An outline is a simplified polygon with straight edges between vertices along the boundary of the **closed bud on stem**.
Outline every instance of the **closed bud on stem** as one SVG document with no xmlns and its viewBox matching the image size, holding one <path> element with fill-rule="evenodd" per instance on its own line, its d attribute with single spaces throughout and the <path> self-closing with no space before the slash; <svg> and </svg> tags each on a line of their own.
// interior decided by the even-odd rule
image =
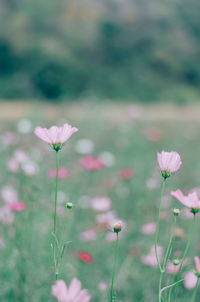
<svg viewBox="0 0 200 302">
<path fill-rule="evenodd" d="M 173 215 L 175 216 L 179 216 L 180 214 L 180 210 L 178 208 L 174 208 L 176 209 L 173 209 Z"/>
<path fill-rule="evenodd" d="M 68 209 L 72 209 L 73 205 L 71 202 L 68 202 L 66 205 L 67 210 Z"/>
<path fill-rule="evenodd" d="M 161 170 L 161 173 L 164 179 L 168 178 L 168 176 L 169 178 L 171 174 L 170 171 L 163 170 L 162 172 Z"/>
<path fill-rule="evenodd" d="M 176 260 L 175 258 L 172 262 L 174 266 L 178 266 L 180 264 L 180 260 L 176 258 Z"/>
<path fill-rule="evenodd" d="M 118 222 L 114 224 L 113 229 L 113 230 L 115 233 L 119 233 L 122 229 L 122 223 L 120 222 Z"/>
<path fill-rule="evenodd" d="M 52 144 L 54 150 L 57 152 L 60 150 L 61 150 L 62 146 L 62 144 L 58 143 L 56 144 Z"/>
</svg>

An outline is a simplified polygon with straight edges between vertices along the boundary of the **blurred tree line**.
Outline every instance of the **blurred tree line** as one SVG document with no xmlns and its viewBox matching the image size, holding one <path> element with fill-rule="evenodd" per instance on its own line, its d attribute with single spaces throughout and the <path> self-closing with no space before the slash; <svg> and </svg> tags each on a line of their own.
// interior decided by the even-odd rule
<svg viewBox="0 0 200 302">
<path fill-rule="evenodd" d="M 200 0 L 194 0 L 44 0 L 0 0 L 0 98 L 43 98 L 55 100 L 90 97 L 120 99 L 131 99 L 144 101 L 163 100 L 189 101 L 193 99 L 198 99 L 200 91 L 200 65 L 199 61 L 200 49 Z"/>
</svg>

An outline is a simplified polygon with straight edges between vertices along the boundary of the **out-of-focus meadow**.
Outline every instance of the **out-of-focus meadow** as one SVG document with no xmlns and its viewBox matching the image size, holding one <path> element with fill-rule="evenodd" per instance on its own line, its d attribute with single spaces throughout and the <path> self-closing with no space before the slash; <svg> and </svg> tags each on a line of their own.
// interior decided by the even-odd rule
<svg viewBox="0 0 200 302">
<path fill-rule="evenodd" d="M 176 206 L 182 209 L 175 232 L 175 244 L 169 259 L 181 257 L 191 222 L 191 215 L 170 195 L 170 191 L 180 188 L 186 193 L 195 188 L 200 194 L 200 163 L 199 159 L 200 121 L 200 108 L 198 104 L 200 92 L 200 67 L 199 60 L 200 38 L 200 24 L 199 20 L 200 2 L 196 0 L 178 0 L 174 1 L 140 0 L 31 0 L 0 0 L 0 200 L 0 302 L 26 302 L 55 301 L 50 290 L 55 281 L 52 263 L 52 237 L 56 163 L 55 152 L 45 143 L 39 140 L 33 133 L 35 126 L 46 127 L 68 123 L 80 129 L 60 151 L 60 172 L 58 200 L 58 225 L 62 224 L 66 210 L 66 201 L 75 204 L 68 216 L 66 238 L 67 243 L 59 276 L 68 285 L 73 277 L 77 277 L 92 296 L 91 302 L 104 302 L 109 300 L 114 248 L 113 233 L 109 229 L 110 222 L 120 219 L 126 224 L 120 234 L 119 253 L 116 282 L 117 296 L 116 302 L 154 302 L 158 300 L 158 285 L 159 273 L 155 265 L 155 254 L 152 260 L 155 231 L 155 221 L 162 181 L 156 158 L 156 151 L 176 151 L 180 154 L 183 164 L 180 170 L 168 179 L 161 214 L 161 224 L 159 244 L 166 248 L 173 219 L 172 210 Z M 193 270 L 193 256 L 200 254 L 199 224 L 198 220 L 185 272 Z M 192 292 L 185 288 L 183 282 L 180 286 L 178 302 L 189 302 Z M 101 167 L 98 171 L 88 171 L 87 164 L 95 166 L 91 155 L 96 158 Z M 163 285 L 172 283 L 172 275 L 166 274 Z"/>
<path fill-rule="evenodd" d="M 164 1 L 150 0 L 104 0 L 100 1 L 94 0 L 42 0 L 17 0 L 1 0 L 0 5 L 0 97 L 10 99 L 41 98 L 62 100 L 67 99 L 78 99 L 93 98 L 102 99 L 109 98 L 115 100 L 134 99 L 138 101 L 165 101 L 188 102 L 199 99 L 200 66 L 199 61 L 200 37 L 200 27 L 199 16 L 200 4 L 198 0 L 168 0 Z"/>
<path fill-rule="evenodd" d="M 175 150 L 180 153 L 183 163 L 180 171 L 168 179 L 162 211 L 160 245 L 166 246 L 173 218 L 172 209 L 177 206 L 183 210 L 177 224 L 175 244 L 171 257 L 178 256 L 185 245 L 189 227 L 191 223 L 190 216 L 176 200 L 169 196 L 170 191 L 180 188 L 187 192 L 191 189 L 199 186 L 200 172 L 199 151 L 200 130 L 199 117 L 200 108 L 160 106 L 143 106 L 136 104 L 115 105 L 110 103 L 105 106 L 98 104 L 93 106 L 89 103 L 56 106 L 43 103 L 29 105 L 16 103 L 17 106 L 7 104 L 1 105 L 0 190 L 1 196 L 0 219 L 1 225 L 0 256 L 0 301 L 55 301 L 51 294 L 51 287 L 54 282 L 52 263 L 52 252 L 50 247 L 53 222 L 53 206 L 55 179 L 53 179 L 55 164 L 55 152 L 46 144 L 35 137 L 33 131 L 36 125 L 46 126 L 63 124 L 64 120 L 78 127 L 79 131 L 68 141 L 61 151 L 61 167 L 65 168 L 59 181 L 59 204 L 58 213 L 60 223 L 64 220 L 65 206 L 66 201 L 74 202 L 74 207 L 68 216 L 66 238 L 69 242 L 65 251 L 60 276 L 68 285 L 73 276 L 79 278 L 92 296 L 92 301 L 107 301 L 108 293 L 105 287 L 110 285 L 114 247 L 113 234 L 106 226 L 115 216 L 125 222 L 126 228 L 121 232 L 117 280 L 117 301 L 146 301 L 153 302 L 157 300 L 158 269 L 146 265 L 149 259 L 142 257 L 148 254 L 154 242 L 153 228 L 143 226 L 155 220 L 161 185 L 161 177 L 156 158 L 156 152 L 162 150 Z M 106 167 L 98 171 L 87 171 L 80 162 L 88 153 L 100 158 Z M 189 256 L 199 255 L 200 246 L 198 230 L 198 223 Z M 182 285 L 178 301 L 185 302 L 191 298 L 191 292 Z M 14 208 L 9 211 L 9 205 L 16 201 L 26 202 L 26 208 L 18 212 Z M 191 257 L 184 271 L 193 269 L 193 261 Z M 90 253 L 80 259 L 80 252 Z M 166 282 L 170 282 L 171 275 L 167 275 Z"/>
</svg>

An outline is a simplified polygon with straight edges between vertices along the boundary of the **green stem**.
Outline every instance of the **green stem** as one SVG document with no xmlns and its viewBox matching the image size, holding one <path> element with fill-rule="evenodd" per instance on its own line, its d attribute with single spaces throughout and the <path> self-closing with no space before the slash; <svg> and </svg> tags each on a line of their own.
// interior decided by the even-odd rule
<svg viewBox="0 0 200 302">
<path fill-rule="evenodd" d="M 117 263 L 118 251 L 119 244 L 118 243 L 118 233 L 116 233 L 117 237 L 115 247 L 114 262 L 113 266 L 112 281 L 111 285 L 110 298 L 110 302 L 113 302 L 115 299 L 113 295 L 113 290 L 115 275 L 116 267 Z"/>
<path fill-rule="evenodd" d="M 168 302 L 172 301 L 171 300 L 171 296 L 173 287 L 170 287 L 168 299 Z M 172 282 L 172 285 L 175 281 L 175 279 L 176 275 L 174 273 L 172 280 L 171 284 Z"/>
<path fill-rule="evenodd" d="M 57 203 L 58 187 L 58 180 L 59 164 L 59 158 L 58 151 L 56 151 L 56 183 L 55 194 L 54 211 L 54 225 L 53 232 L 54 236 L 53 251 L 55 266 L 55 270 L 56 280 L 58 280 L 58 274 L 56 262 L 55 257 L 56 243 L 57 245 L 56 240 L 57 240 L 56 233 L 56 226 L 57 210 Z"/>
<path fill-rule="evenodd" d="M 172 244 L 174 233 L 174 232 L 176 225 L 176 218 L 178 217 L 174 216 L 174 221 L 172 226 L 171 235 L 169 241 L 169 242 L 166 253 L 164 259 L 163 267 L 163 271 L 167 270 L 166 269 L 167 264 L 169 257 L 170 251 Z"/>
<path fill-rule="evenodd" d="M 162 270 L 158 256 L 157 249 L 158 241 L 159 229 L 160 215 L 162 200 L 165 188 L 166 180 L 164 177 L 162 184 L 160 199 L 159 207 L 157 217 L 156 227 L 155 244 L 155 253 L 157 261 L 160 271 L 161 273 L 162 271 Z"/>
<path fill-rule="evenodd" d="M 170 237 L 168 246 L 166 252 L 164 259 L 163 268 L 160 273 L 159 286 L 159 302 L 161 302 L 162 297 L 161 296 L 162 283 L 163 275 L 166 269 L 167 264 L 169 256 L 169 253 L 171 248 L 174 232 L 174 231 L 176 224 L 176 216 L 174 216 L 174 221 L 172 227 L 171 235 Z"/>
<path fill-rule="evenodd" d="M 66 224 L 68 216 L 67 213 L 68 215 L 68 211 L 67 211 L 63 225 L 63 226 L 61 234 L 61 239 L 59 247 L 59 251 L 58 252 L 56 262 L 57 272 L 59 275 L 59 263 L 62 257 L 62 252 L 64 239 L 65 229 Z"/>
<path fill-rule="evenodd" d="M 58 181 L 59 165 L 59 157 L 58 153 L 59 154 L 57 150 L 56 152 L 56 181 L 55 196 L 54 211 L 54 233 L 56 236 L 56 226 L 57 210 L 57 197 L 58 193 L 57 195 L 58 191 Z"/>
<path fill-rule="evenodd" d="M 188 253 L 192 239 L 192 237 L 194 230 L 196 219 L 195 213 L 193 217 L 193 222 L 191 226 L 190 232 L 188 238 L 188 239 L 184 253 L 181 261 L 179 270 L 178 275 L 178 280 L 180 277 L 184 261 Z M 174 301 L 176 301 L 176 299 L 178 291 L 178 283 L 175 288 L 175 297 Z"/>
<path fill-rule="evenodd" d="M 199 277 L 198 279 L 193 293 L 191 302 L 195 302 L 196 295 L 198 290 L 199 284 Z"/>
</svg>

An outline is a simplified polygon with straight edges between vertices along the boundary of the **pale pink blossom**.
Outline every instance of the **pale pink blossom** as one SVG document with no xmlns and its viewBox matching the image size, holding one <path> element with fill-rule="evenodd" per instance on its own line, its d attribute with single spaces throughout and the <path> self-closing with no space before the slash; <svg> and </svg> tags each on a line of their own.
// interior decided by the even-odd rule
<svg viewBox="0 0 200 302">
<path fill-rule="evenodd" d="M 14 153 L 13 157 L 18 163 L 22 163 L 26 162 L 29 158 L 26 152 L 20 149 L 18 151 L 17 149 Z"/>
<path fill-rule="evenodd" d="M 198 274 L 199 276 L 200 274 L 200 260 L 198 256 L 195 256 L 194 258 L 196 271 Z"/>
<path fill-rule="evenodd" d="M 93 228 L 91 228 L 84 231 L 85 232 L 80 233 L 80 239 L 82 242 L 86 242 L 95 241 L 97 238 L 97 231 Z"/>
<path fill-rule="evenodd" d="M 80 160 L 81 165 L 87 170 L 90 171 L 95 171 L 100 170 L 106 166 L 104 164 L 98 157 L 96 158 L 91 155 L 88 155 L 86 156 Z"/>
<path fill-rule="evenodd" d="M 171 173 L 178 171 L 182 163 L 181 160 L 180 155 L 176 152 L 168 152 L 162 151 L 160 154 L 158 151 L 157 156 L 157 158 L 161 171 L 167 173 L 168 177 Z"/>
<path fill-rule="evenodd" d="M 91 298 L 91 296 L 89 295 L 87 290 L 83 289 L 81 289 L 81 283 L 77 278 L 73 278 L 68 288 L 67 286 L 63 280 L 58 280 L 52 287 L 52 295 L 56 297 L 59 301 L 60 302 L 89 302 Z"/>
<path fill-rule="evenodd" d="M 13 224 L 15 216 L 14 215 L 12 211 L 8 205 L 4 205 L 3 207 L 0 207 L 0 222 L 2 222 L 4 224 L 8 225 Z"/>
<path fill-rule="evenodd" d="M 104 292 L 107 290 L 108 286 L 108 284 L 102 281 L 102 282 L 99 283 L 98 286 L 99 291 Z"/>
<path fill-rule="evenodd" d="M 145 234 L 146 235 L 150 235 L 155 233 L 156 229 L 156 223 L 154 222 L 149 222 L 151 223 L 144 224 L 141 228 L 141 233 Z"/>
<path fill-rule="evenodd" d="M 18 202 L 18 194 L 16 190 L 9 186 L 5 186 L 7 187 L 3 187 L 1 191 L 1 196 L 5 203 L 6 202 L 7 204 L 14 203 Z"/>
<path fill-rule="evenodd" d="M 111 200 L 107 197 L 96 197 L 92 199 L 91 204 L 92 209 L 96 211 L 106 211 L 110 209 L 111 205 Z"/>
<path fill-rule="evenodd" d="M 110 211 L 108 212 L 96 215 L 96 217 L 95 217 L 97 222 L 106 228 L 110 227 L 111 228 L 114 223 L 115 223 L 117 219 L 115 213 L 112 211 Z"/>
<path fill-rule="evenodd" d="M 36 174 L 38 170 L 38 167 L 33 161 L 29 160 L 28 161 L 22 164 L 22 169 L 26 175 L 31 176 Z"/>
<path fill-rule="evenodd" d="M 19 171 L 19 165 L 18 161 L 14 158 L 10 158 L 12 159 L 8 160 L 7 165 L 8 168 L 11 172 L 16 173 Z"/>
<path fill-rule="evenodd" d="M 174 264 L 174 263 L 170 261 L 169 261 L 166 268 L 168 274 L 177 274 L 179 273 L 180 265 L 181 264 L 175 265 Z M 182 266 L 183 268 L 186 264 L 187 266 L 188 260 L 188 259 L 185 259 Z"/>
<path fill-rule="evenodd" d="M 184 274 L 184 284 L 185 288 L 189 289 L 190 290 L 194 289 L 196 285 L 198 278 L 193 271 L 190 271 Z"/>
<path fill-rule="evenodd" d="M 60 179 L 64 179 L 68 177 L 69 175 L 69 170 L 63 167 L 60 167 L 58 173 L 58 178 Z M 56 169 L 52 169 L 48 171 L 48 176 L 55 179 L 56 177 L 57 172 Z"/>
<path fill-rule="evenodd" d="M 187 207 L 192 211 L 198 212 L 198 211 L 200 208 L 200 200 L 199 200 L 197 195 L 196 192 L 189 193 L 186 197 L 179 189 L 171 193 L 171 195 L 175 197 L 178 200 L 185 206 Z"/>
<path fill-rule="evenodd" d="M 34 133 L 38 138 L 51 145 L 61 145 L 65 143 L 72 135 L 74 133 L 78 131 L 79 130 L 75 127 L 72 127 L 72 126 L 66 123 L 61 127 L 53 126 L 48 129 L 39 127 L 39 126 L 35 128 Z"/>
<path fill-rule="evenodd" d="M 158 265 L 155 253 L 155 246 L 151 246 L 153 247 L 151 248 L 149 253 L 148 254 L 141 257 L 141 262 L 146 265 L 149 266 L 153 267 L 157 267 Z M 157 252 L 159 261 L 161 262 L 163 257 L 163 247 L 159 246 L 157 246 Z"/>
</svg>

